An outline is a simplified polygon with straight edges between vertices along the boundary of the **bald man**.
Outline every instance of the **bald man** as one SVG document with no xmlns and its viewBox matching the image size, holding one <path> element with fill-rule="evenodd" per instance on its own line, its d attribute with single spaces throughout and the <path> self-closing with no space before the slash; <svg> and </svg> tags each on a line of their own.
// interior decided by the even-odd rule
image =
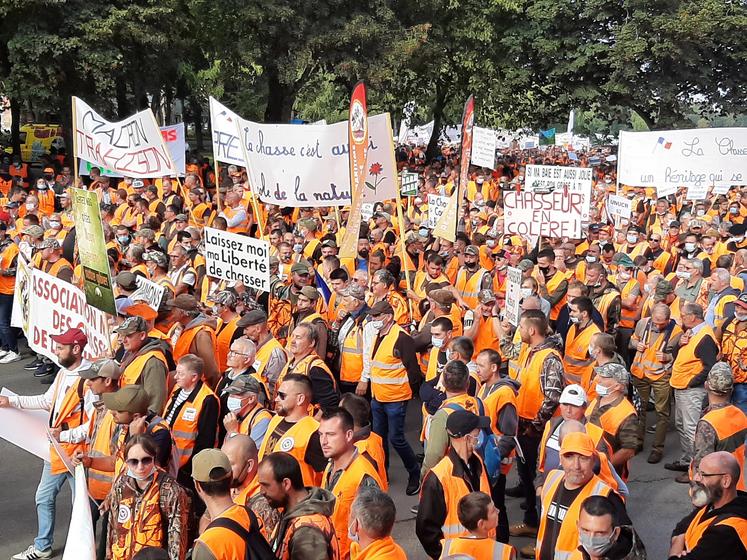
<svg viewBox="0 0 747 560">
<path fill-rule="evenodd" d="M 258 462 L 258 450 L 254 441 L 250 436 L 244 434 L 232 433 L 226 437 L 221 448 L 228 458 L 231 464 L 233 474 L 232 489 L 232 496 L 235 503 L 249 507 L 256 515 L 260 525 L 260 530 L 265 538 L 269 540 L 280 518 L 278 510 L 270 506 L 267 500 L 259 490 L 259 484 L 257 478 Z"/>
<path fill-rule="evenodd" d="M 674 529 L 671 543 L 669 560 L 715 560 L 725 558 L 732 560 L 747 560 L 747 494 L 737 491 L 737 484 L 742 475 L 738 462 L 730 452 L 720 451 L 709 454 L 702 458 L 691 483 L 690 492 L 691 500 L 696 509 L 682 520 Z"/>
</svg>

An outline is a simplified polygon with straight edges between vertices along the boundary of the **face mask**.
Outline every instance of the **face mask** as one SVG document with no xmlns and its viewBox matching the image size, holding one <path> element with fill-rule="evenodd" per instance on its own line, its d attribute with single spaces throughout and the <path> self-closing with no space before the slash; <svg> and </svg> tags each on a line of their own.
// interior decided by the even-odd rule
<svg viewBox="0 0 747 560">
<path fill-rule="evenodd" d="M 630 280 L 631 276 L 631 274 L 627 272 L 620 272 L 619 275 L 620 279 L 625 281 Z"/>
<path fill-rule="evenodd" d="M 601 284 L 602 283 L 598 282 L 594 284 L 587 284 L 587 287 L 592 290 L 593 290 L 601 286 Z"/>
<path fill-rule="evenodd" d="M 44 191 L 48 190 L 48 187 L 46 183 L 42 183 L 38 185 L 37 186 L 37 190 Z"/>
<path fill-rule="evenodd" d="M 677 271 L 676 274 L 677 277 L 681 279 L 688 279 L 688 281 L 691 277 L 691 273 L 690 272 L 682 271 Z"/>
<path fill-rule="evenodd" d="M 589 263 L 593 263 L 597 261 L 597 257 L 592 255 L 587 255 L 585 258 L 585 260 Z"/>
<path fill-rule="evenodd" d="M 489 248 L 493 248 L 496 247 L 497 243 L 497 241 L 495 240 L 487 240 L 487 242 L 486 243 Z"/>
<path fill-rule="evenodd" d="M 117 238 L 120 243 L 123 244 L 127 244 L 129 241 L 129 237 L 127 236 L 118 236 Z"/>
<path fill-rule="evenodd" d="M 644 292 L 650 292 L 652 288 L 651 287 L 650 285 L 644 285 Z"/>
<path fill-rule="evenodd" d="M 371 321 L 370 324 L 373 329 L 378 332 L 379 331 L 383 328 L 383 321 L 381 320 L 374 320 L 376 321 Z"/>
<path fill-rule="evenodd" d="M 27 211 L 33 211 L 35 208 L 35 204 L 31 203 L 27 203 L 25 204 Z"/>
<path fill-rule="evenodd" d="M 705 215 L 705 211 L 701 209 L 698 209 L 696 213 L 697 216 L 701 216 Z"/>
<path fill-rule="evenodd" d="M 599 557 L 603 555 L 611 548 L 615 541 L 614 529 L 609 535 L 596 536 L 588 535 L 582 532 L 579 532 L 579 542 L 581 545 L 590 555 Z"/>
<path fill-rule="evenodd" d="M 147 474 L 142 476 L 138 476 L 132 469 L 128 467 L 127 475 L 136 480 L 144 481 L 148 480 L 153 477 L 153 476 L 155 472 L 155 468 L 154 468 Z"/>
<path fill-rule="evenodd" d="M 543 274 L 547 274 L 549 270 L 549 267 L 538 267 L 541 273 L 542 272 Z"/>
<path fill-rule="evenodd" d="M 739 213 L 739 212 L 738 208 L 730 208 L 729 211 L 730 214 L 735 215 Z"/>
<path fill-rule="evenodd" d="M 626 239 L 628 243 L 636 243 L 638 239 L 637 235 L 627 235 Z"/>
<path fill-rule="evenodd" d="M 684 247 L 687 252 L 690 253 L 694 252 L 696 249 L 696 244 L 694 243 L 685 243 Z"/>
<path fill-rule="evenodd" d="M 227 407 L 230 412 L 237 413 L 242 407 L 242 401 L 240 397 L 233 396 L 229 396 L 227 400 Z"/>
<path fill-rule="evenodd" d="M 301 244 L 294 244 L 293 247 L 293 251 L 296 253 L 300 253 L 302 250 L 303 249 L 303 245 Z"/>
<path fill-rule="evenodd" d="M 438 338 L 432 337 L 431 341 L 434 348 L 442 348 L 444 343 L 444 339 L 440 339 Z"/>
<path fill-rule="evenodd" d="M 522 299 L 526 298 L 532 295 L 532 290 L 529 288 L 521 288 L 520 293 Z"/>
<path fill-rule="evenodd" d="M 426 228 L 420 228 L 419 231 L 419 235 L 422 237 L 428 237 L 429 235 L 429 230 Z"/>
<path fill-rule="evenodd" d="M 741 243 L 744 239 L 744 236 L 739 236 L 741 237 L 732 237 L 727 240 L 727 243 L 733 243 L 737 244 Z"/>
<path fill-rule="evenodd" d="M 593 358 L 595 357 L 592 345 L 589 345 L 588 349 L 588 353 L 591 358 Z"/>
<path fill-rule="evenodd" d="M 605 387 L 598 383 L 596 383 L 595 388 L 596 394 L 600 397 L 605 397 L 609 395 L 610 393 L 609 389 Z"/>
<path fill-rule="evenodd" d="M 61 222 L 60 222 L 52 221 L 54 222 L 50 222 L 49 224 L 52 229 L 57 229 L 61 227 Z"/>
</svg>

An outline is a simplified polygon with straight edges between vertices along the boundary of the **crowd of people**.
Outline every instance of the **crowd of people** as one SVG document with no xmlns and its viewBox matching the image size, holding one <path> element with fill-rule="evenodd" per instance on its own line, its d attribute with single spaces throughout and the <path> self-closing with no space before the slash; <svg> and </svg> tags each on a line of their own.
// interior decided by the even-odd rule
<svg viewBox="0 0 747 560">
<path fill-rule="evenodd" d="M 244 169 L 190 160 L 185 178 L 143 179 L 103 177 L 97 168 L 76 186 L 95 192 L 100 202 L 106 246 L 117 295 L 110 356 L 90 356 L 85 329 L 71 328 L 52 335 L 54 356 L 37 355 L 22 366 L 50 387 L 40 395 L 0 397 L 0 407 L 49 410 L 53 444 L 36 493 L 38 537 L 13 560 L 51 558 L 58 493 L 72 477 L 57 449 L 86 470 L 99 560 L 276 558 L 280 560 L 405 559 L 405 552 L 391 537 L 397 511 L 388 491 L 392 447 L 408 475 L 398 483 L 409 497 L 419 495 L 414 529 L 425 555 L 431 558 L 574 560 L 642 560 L 647 552 L 627 511 L 632 457 L 646 451 L 648 464 L 661 463 L 673 413 L 681 454 L 663 467 L 688 488 L 693 507 L 674 528 L 661 527 L 662 539 L 670 539 L 670 559 L 747 559 L 747 498 L 745 494 L 744 449 L 747 432 L 747 186 L 692 202 L 680 193 L 657 199 L 655 190 L 617 185 L 614 168 L 604 163 L 607 149 L 578 154 L 560 147 L 502 152 L 494 170 L 471 167 L 455 242 L 433 237 L 426 225 L 428 194 L 451 195 L 459 173 L 458 151 L 445 146 L 439 159 L 426 163 L 421 152 L 403 147 L 397 151 L 398 167 L 420 174 L 418 194 L 403 198 L 404 221 L 397 220 L 397 201 L 381 201 L 360 228 L 355 258 L 337 256 L 346 231 L 348 208 L 276 207 L 255 199 Z M 3 162 L 0 220 L 0 364 L 21 361 L 17 330 L 10 325 L 18 260 L 82 288 L 71 203 L 72 163 L 61 154 L 34 180 L 21 160 Z M 522 189 L 526 164 L 595 165 L 589 222 L 581 239 L 526 239 L 504 230 L 503 193 Z M 259 238 L 260 224 L 270 244 L 271 291 L 259 292 L 206 273 L 203 238 L 205 226 Z M 521 270 L 519 321 L 512 325 L 505 314 L 509 266 Z M 158 310 L 136 296 L 138 275 L 165 288 Z M 632 218 L 611 220 L 606 208 L 607 196 L 617 192 L 632 200 Z M 405 418 L 413 405 L 422 419 L 419 440 L 407 439 Z M 524 518 L 508 521 L 506 497 L 520 499 Z M 534 544 L 514 548 L 516 537 L 529 537 Z M 507 478 L 514 467 L 518 484 L 507 488 Z"/>
</svg>

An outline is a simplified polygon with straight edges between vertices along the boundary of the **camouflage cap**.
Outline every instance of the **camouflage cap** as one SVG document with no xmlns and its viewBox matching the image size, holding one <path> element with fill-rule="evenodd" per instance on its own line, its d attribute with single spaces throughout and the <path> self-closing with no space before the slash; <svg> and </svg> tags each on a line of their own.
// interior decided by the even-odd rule
<svg viewBox="0 0 747 560">
<path fill-rule="evenodd" d="M 495 303 L 496 297 L 492 291 L 487 289 L 479 290 L 478 297 L 478 301 L 483 304 Z"/>
<path fill-rule="evenodd" d="M 629 382 L 630 375 L 624 365 L 611 362 L 595 367 L 594 370 L 600 377 L 612 378 L 619 383 L 627 387 Z"/>
<path fill-rule="evenodd" d="M 727 395 L 733 390 L 733 376 L 730 365 L 725 362 L 717 362 L 711 369 L 707 377 L 706 384 L 706 389 L 707 389 L 714 393 L 722 395 Z"/>
</svg>

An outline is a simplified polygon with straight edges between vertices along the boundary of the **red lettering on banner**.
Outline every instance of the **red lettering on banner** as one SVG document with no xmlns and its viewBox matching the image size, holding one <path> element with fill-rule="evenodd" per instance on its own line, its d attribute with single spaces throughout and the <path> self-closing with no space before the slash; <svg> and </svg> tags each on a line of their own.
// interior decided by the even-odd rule
<svg viewBox="0 0 747 560">
<path fill-rule="evenodd" d="M 79 152 L 78 156 L 85 160 L 120 173 L 124 175 L 130 175 L 150 177 L 166 175 L 177 172 L 171 166 L 170 158 L 165 147 L 148 147 L 138 150 L 119 150 L 114 147 L 96 141 L 94 137 L 81 130 L 75 130 L 79 140 Z M 176 134 L 176 131 L 165 131 L 167 132 Z"/>
<path fill-rule="evenodd" d="M 165 142 L 173 142 L 177 141 L 177 130 L 175 129 L 169 129 L 167 130 L 161 130 L 161 133 L 163 138 Z"/>
</svg>

